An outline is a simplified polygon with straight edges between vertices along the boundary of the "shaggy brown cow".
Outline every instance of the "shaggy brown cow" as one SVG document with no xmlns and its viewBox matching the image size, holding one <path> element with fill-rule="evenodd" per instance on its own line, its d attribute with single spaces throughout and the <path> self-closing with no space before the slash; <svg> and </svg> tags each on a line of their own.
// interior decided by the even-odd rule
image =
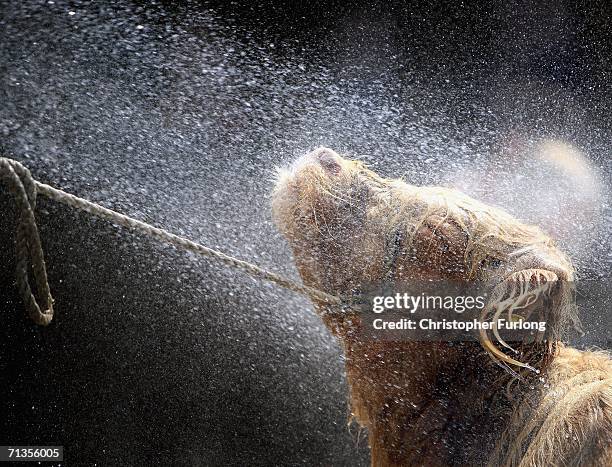
<svg viewBox="0 0 612 467">
<path fill-rule="evenodd" d="M 293 249 L 296 264 L 305 284 L 339 296 L 355 295 L 374 284 L 382 284 L 391 278 L 395 287 L 430 279 L 470 284 L 477 281 L 491 290 L 482 318 L 518 310 L 539 308 L 550 326 L 549 332 L 535 341 L 523 342 L 513 354 L 499 338 L 495 343 L 486 332 L 481 332 L 480 342 L 381 340 L 366 338 L 360 329 L 365 324 L 357 311 L 338 311 L 326 304 L 313 300 L 327 327 L 340 339 L 345 353 L 352 414 L 368 431 L 373 466 L 425 465 L 501 465 L 520 466 L 567 465 L 612 466 L 612 361 L 604 352 L 580 352 L 560 343 L 563 331 L 578 321 L 569 288 L 562 285 L 572 281 L 575 273 L 569 260 L 539 228 L 523 224 L 503 211 L 481 203 L 451 189 L 412 186 L 401 181 L 383 179 L 358 162 L 348 160 L 323 147 L 297 161 L 291 169 L 280 172 L 273 199 L 274 218 Z"/>
</svg>

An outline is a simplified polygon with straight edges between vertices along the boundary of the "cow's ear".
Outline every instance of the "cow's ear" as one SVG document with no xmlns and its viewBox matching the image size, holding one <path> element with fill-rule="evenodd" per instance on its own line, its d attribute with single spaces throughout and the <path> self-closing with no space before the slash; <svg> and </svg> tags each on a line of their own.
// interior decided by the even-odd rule
<svg viewBox="0 0 612 467">
<path fill-rule="evenodd" d="M 572 284 L 560 278 L 555 272 L 547 269 L 525 269 L 511 274 L 494 287 L 480 317 L 483 322 L 491 322 L 492 330 L 480 329 L 479 334 L 481 343 L 494 360 L 512 366 L 530 369 L 538 373 L 549 359 L 569 322 L 578 324 Z M 536 330 L 535 333 L 523 330 L 518 332 L 522 340 L 512 342 L 518 349 L 514 348 L 500 336 L 498 325 L 500 318 L 510 323 L 521 321 L 540 322 L 545 323 L 545 330 Z M 492 335 L 495 339 L 495 344 L 491 339 Z"/>
</svg>

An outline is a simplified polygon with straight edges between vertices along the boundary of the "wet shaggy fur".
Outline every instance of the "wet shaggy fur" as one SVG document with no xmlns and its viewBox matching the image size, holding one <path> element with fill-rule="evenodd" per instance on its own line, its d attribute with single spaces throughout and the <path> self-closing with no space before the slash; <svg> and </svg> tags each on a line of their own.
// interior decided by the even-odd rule
<svg viewBox="0 0 612 467">
<path fill-rule="evenodd" d="M 355 312 L 338 313 L 326 304 L 312 300 L 326 325 L 339 338 L 345 353 L 351 412 L 358 423 L 367 428 L 373 466 L 428 465 L 495 465 L 520 466 L 565 465 L 612 466 L 612 362 L 605 352 L 579 352 L 560 343 L 567 327 L 578 325 L 570 284 L 575 277 L 571 262 L 539 228 L 523 224 L 505 212 L 448 189 L 413 186 L 398 180 L 383 179 L 358 162 L 347 160 L 323 147 L 297 161 L 290 169 L 280 172 L 272 203 L 276 223 L 291 245 L 298 269 L 305 284 L 339 296 L 361 295 L 373 285 L 392 283 L 395 290 L 421 280 L 444 280 L 459 284 L 477 284 L 490 292 L 481 319 L 513 314 L 536 314 L 548 321 L 548 330 L 533 341 L 508 344 L 485 333 L 479 336 L 480 342 L 436 342 L 378 341 L 363 337 L 360 316 Z"/>
</svg>

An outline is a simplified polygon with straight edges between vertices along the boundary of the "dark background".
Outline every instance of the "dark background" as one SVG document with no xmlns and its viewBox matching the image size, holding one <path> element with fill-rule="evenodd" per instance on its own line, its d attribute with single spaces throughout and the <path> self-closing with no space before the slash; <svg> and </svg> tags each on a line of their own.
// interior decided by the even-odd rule
<svg viewBox="0 0 612 467">
<path fill-rule="evenodd" d="M 406 2 L 56 2 L 0 2 L 0 150 L 32 168 L 35 178 L 295 278 L 288 248 L 270 222 L 269 197 L 275 168 L 321 143 L 362 159 L 386 176 L 404 175 L 414 183 L 439 183 L 458 170 L 492 160 L 511 135 L 528 141 L 543 137 L 567 140 L 584 150 L 609 184 L 610 176 L 611 41 L 610 6 L 605 2 L 510 2 L 472 5 L 457 2 L 429 5 Z M 302 298 L 42 199 L 37 214 L 58 315 L 47 329 L 37 328 L 26 319 L 14 286 L 13 209 L 5 191 L 0 192 L 0 277 L 2 418 L 0 444 L 63 444 L 68 464 L 137 465 L 367 465 L 367 443 L 347 427 L 346 387 L 340 350 Z M 606 197 L 598 224 L 583 226 L 591 232 L 588 253 L 576 258 L 581 276 L 594 282 L 599 294 L 590 294 L 583 308 L 600 312 L 586 319 L 587 335 L 577 344 L 609 346 L 609 295 L 602 291 L 610 276 L 610 207 Z M 515 207 L 531 201 L 519 192 L 502 207 L 535 222 Z"/>
</svg>

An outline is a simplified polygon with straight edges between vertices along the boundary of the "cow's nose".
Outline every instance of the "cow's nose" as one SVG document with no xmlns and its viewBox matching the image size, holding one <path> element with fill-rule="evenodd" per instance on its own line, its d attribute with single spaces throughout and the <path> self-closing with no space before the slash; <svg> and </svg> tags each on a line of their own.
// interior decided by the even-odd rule
<svg viewBox="0 0 612 467">
<path fill-rule="evenodd" d="M 316 160 L 327 172 L 331 174 L 336 175 L 341 172 L 340 156 L 334 151 L 328 148 L 322 147 L 315 150 L 312 154 Z"/>
</svg>

